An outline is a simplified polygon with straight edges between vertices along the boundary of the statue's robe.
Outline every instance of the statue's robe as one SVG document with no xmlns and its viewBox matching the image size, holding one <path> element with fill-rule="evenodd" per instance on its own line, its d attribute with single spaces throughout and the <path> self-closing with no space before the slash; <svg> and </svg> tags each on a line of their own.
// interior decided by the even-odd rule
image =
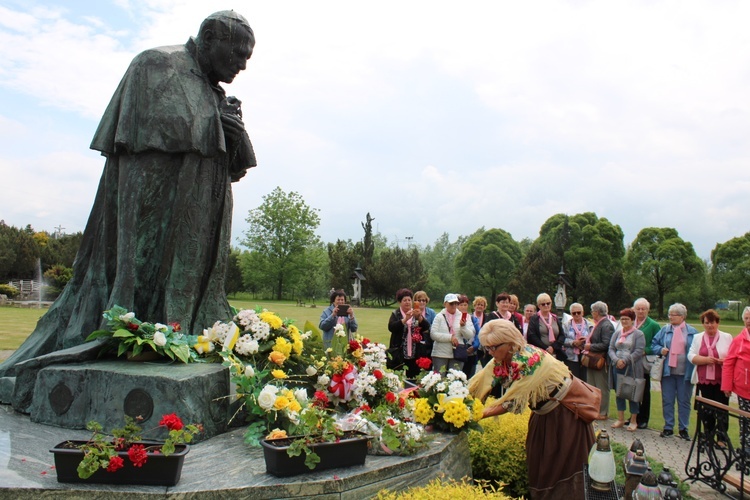
<svg viewBox="0 0 750 500">
<path fill-rule="evenodd" d="M 116 90 L 90 145 L 107 159 L 74 267 L 74 276 L 22 346 L 0 366 L 0 377 L 18 376 L 17 363 L 82 344 L 91 332 L 105 325 L 101 312 L 117 304 L 133 312 L 143 321 L 167 323 L 178 322 L 185 333 L 196 335 L 216 321 L 229 319 L 231 315 L 224 288 L 227 261 L 229 253 L 232 206 L 231 182 L 257 163 L 247 134 L 236 142 L 225 137 L 218 108 L 226 93 L 204 76 L 196 60 L 193 38 L 187 44 L 150 49 L 136 56 Z M 37 367 L 41 363 L 25 363 Z"/>
</svg>

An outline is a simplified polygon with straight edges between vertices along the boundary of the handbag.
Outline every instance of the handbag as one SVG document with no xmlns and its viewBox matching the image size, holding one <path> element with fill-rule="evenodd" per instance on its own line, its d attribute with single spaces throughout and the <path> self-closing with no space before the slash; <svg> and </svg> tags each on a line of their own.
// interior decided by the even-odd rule
<svg viewBox="0 0 750 500">
<path fill-rule="evenodd" d="M 656 355 L 645 355 L 642 359 L 642 363 L 645 375 L 646 374 L 650 374 L 650 372 L 652 368 L 654 362 L 657 357 Z"/>
<path fill-rule="evenodd" d="M 662 381 L 663 367 L 665 357 L 661 356 L 657 356 L 653 363 L 651 367 L 650 374 L 650 378 L 655 381 Z"/>
<path fill-rule="evenodd" d="M 601 370 L 605 367 L 606 361 L 603 353 L 588 352 L 583 354 L 581 358 L 581 364 L 588 369 L 595 370 Z"/>
<path fill-rule="evenodd" d="M 620 398 L 638 403 L 642 401 L 644 391 L 646 382 L 646 379 L 642 378 L 635 378 L 632 366 L 630 366 L 623 375 L 617 374 L 617 381 L 616 396 Z M 627 375 L 629 371 L 631 375 Z"/>
<path fill-rule="evenodd" d="M 601 393 L 600 389 L 589 384 L 574 376 L 573 375 L 571 382 L 566 391 L 561 391 L 557 396 L 553 398 L 569 410 L 574 413 L 576 417 L 587 423 L 590 423 L 597 419 L 600 413 Z"/>
<path fill-rule="evenodd" d="M 468 346 L 464 343 L 460 343 L 453 348 L 453 359 L 457 361 L 461 361 L 465 362 L 468 357 L 468 350 L 467 352 Z"/>
</svg>

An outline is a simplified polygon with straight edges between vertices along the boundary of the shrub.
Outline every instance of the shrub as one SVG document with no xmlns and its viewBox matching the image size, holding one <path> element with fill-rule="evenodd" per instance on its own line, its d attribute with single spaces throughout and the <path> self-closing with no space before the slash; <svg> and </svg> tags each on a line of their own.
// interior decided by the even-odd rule
<svg viewBox="0 0 750 500">
<path fill-rule="evenodd" d="M 6 295 L 9 299 L 13 298 L 18 295 L 19 291 L 17 288 L 9 284 L 0 284 L 0 294 L 2 294 Z"/>
<path fill-rule="evenodd" d="M 475 479 L 488 480 L 497 486 L 502 487 L 503 491 L 515 497 L 522 496 L 528 496 L 528 482 L 525 445 L 528 428 L 528 423 L 531 412 L 527 410 L 520 415 L 512 414 L 506 414 L 498 418 L 483 419 L 479 422 L 485 432 L 470 431 L 468 436 L 471 453 L 472 467 L 472 472 Z"/>
<path fill-rule="evenodd" d="M 511 499 L 508 496 L 498 491 L 490 485 L 484 484 L 480 480 L 479 484 L 473 484 L 465 479 L 460 482 L 451 479 L 447 481 L 437 478 L 424 486 L 414 487 L 408 489 L 397 493 L 386 490 L 380 491 L 376 499 L 381 500 L 448 500 L 465 499 L 469 500 L 474 499 Z"/>
</svg>

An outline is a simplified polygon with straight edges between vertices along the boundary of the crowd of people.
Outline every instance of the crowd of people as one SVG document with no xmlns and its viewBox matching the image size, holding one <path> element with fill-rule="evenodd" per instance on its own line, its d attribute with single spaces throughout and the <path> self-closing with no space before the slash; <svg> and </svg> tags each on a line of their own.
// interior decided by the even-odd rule
<svg viewBox="0 0 750 500">
<path fill-rule="evenodd" d="M 667 324 L 662 326 L 649 316 L 650 303 L 642 297 L 613 317 L 606 303 L 598 301 L 590 305 L 590 319 L 586 318 L 584 306 L 576 301 L 569 306 L 569 313 L 554 314 L 550 294 L 539 293 L 534 304 L 526 304 L 521 313 L 517 296 L 503 292 L 495 297 L 495 310 L 490 312 L 487 298 L 446 293 L 440 312 L 429 307 L 430 297 L 423 291 L 400 290 L 395 294 L 399 305 L 388 320 L 390 366 L 404 369 L 411 379 L 427 366 L 434 371 L 462 370 L 470 380 L 469 391 L 481 400 L 493 395 L 496 399 L 484 409 L 484 418 L 532 408 L 527 439 L 527 462 L 532 498 L 557 498 L 562 494 L 583 494 L 583 477 L 577 464 L 584 462 L 594 441 L 593 427 L 564 407 L 564 395 L 581 380 L 601 390 L 601 400 L 596 420 L 609 420 L 610 392 L 615 391 L 617 417 L 610 426 L 633 431 L 647 428 L 651 411 L 651 373 L 655 370 L 661 381 L 662 438 L 677 436 L 688 441 L 692 393 L 727 405 L 732 393 L 738 396 L 740 409 L 750 412 L 750 306 L 743 311 L 744 330 L 735 338 L 719 330 L 720 316 L 713 308 L 700 314 L 702 333 L 687 323 L 687 308 L 678 302 L 669 307 Z M 702 417 L 705 430 L 717 430 L 717 445 L 723 446 L 729 419 L 720 415 Z M 342 299 L 340 291 L 331 295 L 331 306 L 322 313 L 320 326 L 327 341 L 335 324 L 331 318 Z M 342 309 L 338 322 L 346 323 L 352 333 L 357 327 L 352 308 Z M 560 463 L 559 456 L 575 458 Z"/>
</svg>

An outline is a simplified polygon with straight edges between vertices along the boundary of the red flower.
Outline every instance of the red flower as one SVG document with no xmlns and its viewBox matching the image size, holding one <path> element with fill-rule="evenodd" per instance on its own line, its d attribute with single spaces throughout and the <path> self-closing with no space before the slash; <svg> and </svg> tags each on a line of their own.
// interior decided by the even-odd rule
<svg viewBox="0 0 750 500">
<path fill-rule="evenodd" d="M 390 391 L 386 393 L 385 398 L 388 403 L 392 403 L 396 402 L 397 397 L 396 396 L 393 392 Z"/>
<path fill-rule="evenodd" d="M 128 456 L 131 461 L 135 467 L 142 467 L 146 463 L 147 459 L 147 453 L 143 445 L 133 444 L 128 451 Z"/>
<path fill-rule="evenodd" d="M 355 340 L 351 340 L 349 343 L 349 347 L 351 351 L 355 351 L 361 348 L 360 343 Z"/>
<path fill-rule="evenodd" d="M 416 360 L 416 363 L 419 368 L 423 370 L 429 370 L 432 364 L 432 362 L 430 358 L 426 357 L 421 357 Z"/>
<path fill-rule="evenodd" d="M 123 459 L 119 456 L 115 455 L 116 456 L 111 457 L 107 468 L 107 472 L 114 472 L 123 467 L 124 467 L 124 463 Z"/>
<path fill-rule="evenodd" d="M 312 404 L 314 406 L 318 406 L 322 408 L 326 406 L 329 402 L 329 400 L 325 392 L 323 391 L 316 391 L 314 395 L 314 400 Z"/>
<path fill-rule="evenodd" d="M 168 325 L 172 327 L 174 332 L 177 332 L 181 331 L 181 327 L 180 323 L 176 322 L 168 323 L 170 324 Z"/>
<path fill-rule="evenodd" d="M 361 359 L 361 360 L 358 361 L 358 365 L 362 368 L 364 368 L 366 365 L 367 364 L 366 361 Z"/>
<path fill-rule="evenodd" d="M 134 332 L 138 330 L 139 327 L 140 326 L 134 323 L 130 323 L 127 325 L 127 329 Z"/>
<path fill-rule="evenodd" d="M 396 424 L 395 420 L 391 418 L 388 418 L 387 421 L 388 424 L 392 426 L 395 426 Z"/>
<path fill-rule="evenodd" d="M 362 404 L 359 409 L 362 411 L 369 413 L 373 412 L 372 411 L 371 407 L 367 404 Z"/>
<path fill-rule="evenodd" d="M 405 405 L 406 402 L 404 398 L 399 398 L 398 403 L 400 409 L 402 409 L 406 406 Z"/>
<path fill-rule="evenodd" d="M 374 377 L 377 379 L 375 380 L 381 380 L 383 377 L 383 372 L 377 369 L 372 372 Z"/>
<path fill-rule="evenodd" d="M 418 343 L 422 341 L 422 336 L 420 333 L 416 332 L 415 331 L 412 335 L 412 338 L 413 342 L 417 342 Z"/>
<path fill-rule="evenodd" d="M 363 338 L 362 341 L 362 345 L 366 347 L 371 341 L 367 338 Z"/>
<path fill-rule="evenodd" d="M 164 426 L 170 430 L 179 430 L 183 429 L 183 424 L 180 418 L 174 413 L 170 414 L 164 415 L 159 423 L 160 426 Z"/>
</svg>

